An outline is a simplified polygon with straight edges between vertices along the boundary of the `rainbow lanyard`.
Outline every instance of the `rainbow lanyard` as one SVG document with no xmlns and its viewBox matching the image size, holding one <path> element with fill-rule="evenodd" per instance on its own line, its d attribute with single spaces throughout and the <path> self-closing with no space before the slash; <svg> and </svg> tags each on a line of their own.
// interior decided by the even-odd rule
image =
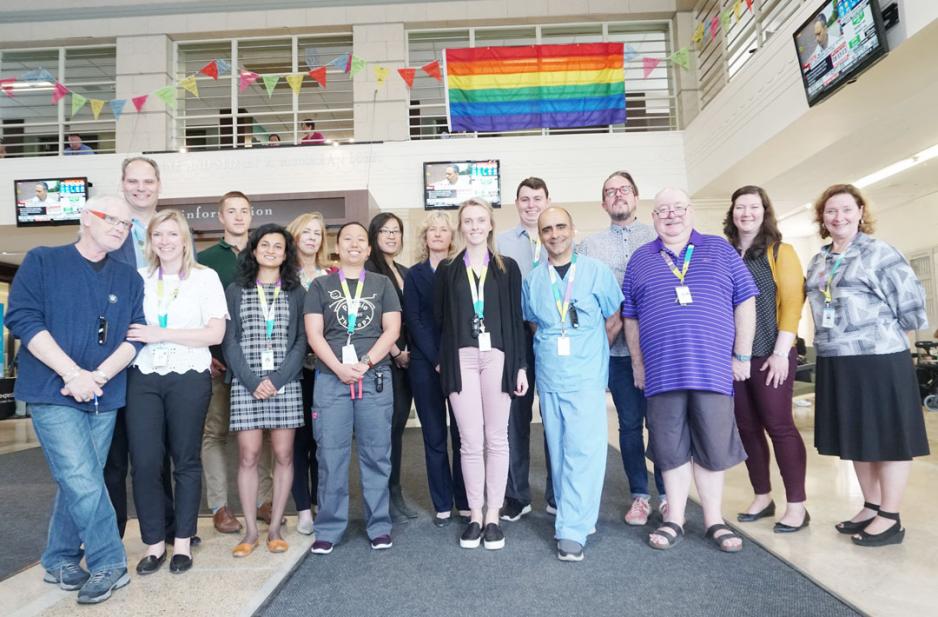
<svg viewBox="0 0 938 617">
<path fill-rule="evenodd" d="M 356 328 L 361 296 L 363 291 L 365 276 L 365 271 L 363 268 L 358 277 L 358 284 L 354 299 L 353 298 L 344 272 L 340 269 L 338 273 L 342 289 L 347 305 L 347 312 L 348 316 L 347 323 L 347 344 L 349 344 Z"/>
<path fill-rule="evenodd" d="M 671 259 L 664 250 L 660 250 L 660 254 L 673 273 L 679 280 L 682 286 L 684 285 L 684 281 L 689 268 L 689 267 L 694 250 L 694 244 L 689 244 L 686 249 L 682 269 L 679 271 L 676 267 Z"/>
<path fill-rule="evenodd" d="M 178 297 L 182 281 L 184 277 L 180 275 L 180 282 L 174 289 L 168 300 L 164 301 L 165 289 L 162 266 L 158 271 L 158 278 L 156 284 L 158 318 L 159 328 L 168 328 L 168 310 L 173 301 Z"/>
<path fill-rule="evenodd" d="M 826 305 L 831 306 L 832 300 L 833 280 L 837 271 L 842 263 L 849 246 L 847 246 L 834 262 L 833 266 L 830 272 L 826 277 L 822 274 L 821 280 L 826 282 L 818 287 L 824 296 Z M 830 255 L 830 251 L 828 249 L 826 257 Z"/>
<path fill-rule="evenodd" d="M 274 290 L 273 299 L 270 305 L 268 306 L 265 292 L 260 281 L 256 281 L 256 286 L 260 308 L 265 320 L 266 329 L 265 333 L 267 341 L 271 340 L 274 327 L 274 315 L 276 303 L 281 291 L 281 280 L 278 279 Z"/>
<path fill-rule="evenodd" d="M 574 251 L 571 259 L 571 263 L 568 275 L 565 293 L 561 295 L 559 282 L 560 278 L 554 266 L 550 265 L 548 267 L 554 300 L 560 316 L 561 330 L 561 336 L 565 336 L 565 323 L 566 317 L 569 311 L 576 271 L 576 264 L 577 256 Z"/>
<path fill-rule="evenodd" d="M 466 267 L 467 276 L 469 283 L 474 313 L 476 317 L 481 323 L 484 317 L 484 285 L 490 260 L 488 252 L 486 250 L 481 270 L 478 274 L 478 287 L 473 276 L 474 271 L 470 264 L 468 252 L 464 252 L 464 263 Z M 484 324 L 481 329 L 484 331 Z"/>
</svg>

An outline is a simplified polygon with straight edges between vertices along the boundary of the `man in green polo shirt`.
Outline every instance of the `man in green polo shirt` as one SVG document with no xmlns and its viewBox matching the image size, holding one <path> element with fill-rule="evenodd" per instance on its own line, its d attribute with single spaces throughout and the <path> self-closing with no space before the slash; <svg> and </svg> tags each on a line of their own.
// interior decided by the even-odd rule
<svg viewBox="0 0 938 617">
<path fill-rule="evenodd" d="M 225 383 L 226 368 L 220 345 L 211 349 L 213 358 L 212 363 L 213 393 L 205 421 L 202 445 L 202 458 L 208 504 L 213 512 L 213 522 L 216 530 L 222 533 L 237 533 L 242 526 L 228 507 L 228 482 L 225 450 L 229 432 L 230 406 L 230 385 Z M 236 190 L 225 194 L 219 201 L 218 218 L 224 230 L 224 236 L 218 243 L 200 252 L 197 257 L 198 262 L 216 271 L 224 288 L 233 282 L 237 271 L 238 254 L 247 244 L 252 215 L 250 203 L 246 195 Z M 269 439 L 265 439 L 259 465 L 259 498 L 262 502 L 257 513 L 258 519 L 270 522 L 272 487 L 270 462 L 271 458 Z"/>
</svg>

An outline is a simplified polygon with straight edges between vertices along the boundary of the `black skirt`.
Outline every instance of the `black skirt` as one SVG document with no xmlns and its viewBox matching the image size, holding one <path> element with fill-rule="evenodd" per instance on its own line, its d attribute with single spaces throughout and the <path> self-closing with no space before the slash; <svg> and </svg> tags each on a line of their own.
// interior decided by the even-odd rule
<svg viewBox="0 0 938 617">
<path fill-rule="evenodd" d="M 817 357 L 815 428 L 815 446 L 820 454 L 837 456 L 845 460 L 869 462 L 910 460 L 914 457 L 929 454 L 929 450 L 921 401 L 911 356 L 907 350 L 891 354 L 826 357 Z"/>
</svg>

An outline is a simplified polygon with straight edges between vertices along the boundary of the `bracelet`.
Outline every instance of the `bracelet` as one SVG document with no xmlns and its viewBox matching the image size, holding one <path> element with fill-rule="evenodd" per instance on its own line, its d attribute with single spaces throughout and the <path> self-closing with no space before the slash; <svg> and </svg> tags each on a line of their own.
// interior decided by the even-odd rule
<svg viewBox="0 0 938 617">
<path fill-rule="evenodd" d="M 395 355 L 391 354 L 391 358 L 394 359 L 395 359 L 400 356 L 403 352 L 401 351 L 399 351 L 397 355 Z"/>
<path fill-rule="evenodd" d="M 737 361 L 743 362 L 747 362 L 751 361 L 752 356 L 750 355 L 744 355 L 742 354 L 734 353 L 733 356 Z"/>
<path fill-rule="evenodd" d="M 105 382 L 109 381 L 110 377 L 100 369 L 95 369 L 92 374 L 96 376 L 99 376 Z"/>
<path fill-rule="evenodd" d="M 783 358 L 788 358 L 789 354 L 786 350 L 786 352 L 773 351 L 772 355 L 777 356 Z"/>
<path fill-rule="evenodd" d="M 63 377 L 63 384 L 67 384 L 81 374 L 83 369 L 77 367 L 75 370 Z"/>
</svg>

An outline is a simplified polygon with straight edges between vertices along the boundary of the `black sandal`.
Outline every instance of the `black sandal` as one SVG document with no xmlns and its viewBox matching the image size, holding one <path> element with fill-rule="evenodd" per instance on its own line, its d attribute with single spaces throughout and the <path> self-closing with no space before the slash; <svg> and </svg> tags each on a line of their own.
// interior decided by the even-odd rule
<svg viewBox="0 0 938 617">
<path fill-rule="evenodd" d="M 904 538 L 905 530 L 901 525 L 899 513 L 893 513 L 880 510 L 877 515 L 886 519 L 896 521 L 893 525 L 885 530 L 877 534 L 871 534 L 863 530 L 852 537 L 853 543 L 859 546 L 876 547 L 902 543 Z"/>
<path fill-rule="evenodd" d="M 859 521 L 846 520 L 836 524 L 835 528 L 839 533 L 849 535 L 862 531 L 876 516 L 876 513 L 872 517 Z M 864 502 L 864 508 L 878 513 L 880 510 L 880 506 L 869 502 Z"/>
<path fill-rule="evenodd" d="M 725 545 L 725 540 L 736 539 L 742 539 L 733 529 L 723 523 L 710 526 L 706 531 L 705 537 L 712 540 L 716 545 L 720 551 L 728 553 L 736 553 L 742 551 L 742 543 L 737 547 L 729 547 Z M 728 532 L 717 537 L 715 533 L 724 530 Z"/>
<path fill-rule="evenodd" d="M 684 538 L 684 531 L 682 526 L 672 522 L 663 522 L 657 529 L 649 534 L 648 544 L 651 548 L 659 550 L 667 550 L 672 548 Z M 650 540 L 653 535 L 665 538 L 668 544 L 656 544 Z M 660 530 L 666 528 L 676 532 L 673 536 Z"/>
</svg>

